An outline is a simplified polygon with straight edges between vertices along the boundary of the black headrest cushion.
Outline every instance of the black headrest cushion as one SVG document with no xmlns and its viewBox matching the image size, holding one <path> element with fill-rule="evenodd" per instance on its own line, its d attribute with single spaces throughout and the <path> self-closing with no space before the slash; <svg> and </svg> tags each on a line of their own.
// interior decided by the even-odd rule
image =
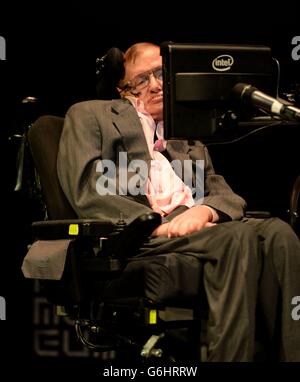
<svg viewBox="0 0 300 382">
<path fill-rule="evenodd" d="M 118 48 L 112 46 L 105 55 L 100 58 L 97 58 L 96 63 L 96 70 L 97 82 L 96 86 L 97 96 L 100 99 L 106 99 L 121 98 L 116 88 L 120 80 L 124 75 L 124 53 Z"/>
</svg>

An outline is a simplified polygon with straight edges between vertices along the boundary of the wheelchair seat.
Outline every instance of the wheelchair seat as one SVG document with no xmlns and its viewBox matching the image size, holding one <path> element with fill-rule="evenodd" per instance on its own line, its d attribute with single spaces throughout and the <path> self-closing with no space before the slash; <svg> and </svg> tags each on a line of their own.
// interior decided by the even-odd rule
<svg viewBox="0 0 300 382">
<path fill-rule="evenodd" d="M 116 350 L 123 347 L 135 347 L 140 358 L 162 357 L 162 349 L 157 349 L 157 344 L 171 329 L 196 327 L 200 330 L 199 311 L 200 299 L 205 307 L 205 299 L 201 283 L 202 277 L 202 264 L 193 257 L 174 254 L 160 255 L 148 257 L 138 256 L 140 247 L 146 242 L 153 231 L 161 222 L 160 215 L 153 212 L 139 217 L 127 226 L 123 220 L 121 210 L 119 222 L 102 221 L 93 219 L 79 219 L 64 194 L 59 182 L 56 165 L 60 137 L 63 128 L 64 118 L 50 115 L 39 117 L 31 127 L 28 134 L 32 156 L 39 176 L 47 213 L 45 221 L 32 223 L 32 228 L 35 239 L 23 261 L 22 270 L 26 278 L 39 280 L 49 301 L 57 306 L 57 312 L 75 319 L 76 332 L 82 344 L 98 351 Z M 95 341 L 90 341 L 91 335 Z"/>
</svg>

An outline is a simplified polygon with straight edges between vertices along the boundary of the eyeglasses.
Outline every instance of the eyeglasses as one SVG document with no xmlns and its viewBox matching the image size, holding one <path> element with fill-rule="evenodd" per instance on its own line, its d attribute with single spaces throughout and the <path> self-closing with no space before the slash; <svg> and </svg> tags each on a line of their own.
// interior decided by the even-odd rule
<svg viewBox="0 0 300 382">
<path fill-rule="evenodd" d="M 150 76 L 152 75 L 154 76 L 156 80 L 162 81 L 163 79 L 163 72 L 162 67 L 159 67 L 145 72 L 138 75 L 132 80 L 127 82 L 124 86 L 124 90 L 128 90 L 132 92 L 139 92 L 148 86 L 150 82 Z"/>
</svg>

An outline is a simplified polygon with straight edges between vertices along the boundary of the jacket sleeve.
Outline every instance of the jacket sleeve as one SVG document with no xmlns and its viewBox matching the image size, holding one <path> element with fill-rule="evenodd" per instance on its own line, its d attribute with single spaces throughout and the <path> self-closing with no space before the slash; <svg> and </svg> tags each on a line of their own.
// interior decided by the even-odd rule
<svg viewBox="0 0 300 382">
<path fill-rule="evenodd" d="M 107 123 L 111 123 L 109 118 L 111 111 L 111 107 L 108 101 L 88 101 L 73 105 L 68 111 L 66 115 L 58 152 L 57 165 L 58 176 L 63 190 L 66 196 L 79 218 L 94 218 L 98 219 L 109 220 L 115 223 L 120 217 L 121 212 L 124 220 L 128 223 L 140 215 L 152 211 L 150 207 L 132 198 L 114 193 L 114 187 L 111 188 L 109 195 L 99 191 L 99 179 L 103 174 L 102 144 L 103 140 L 100 124 L 93 109 L 94 105 L 93 102 L 97 102 L 97 108 L 102 110 L 102 115 L 107 113 Z M 102 118 L 102 123 L 105 118 Z"/>
</svg>

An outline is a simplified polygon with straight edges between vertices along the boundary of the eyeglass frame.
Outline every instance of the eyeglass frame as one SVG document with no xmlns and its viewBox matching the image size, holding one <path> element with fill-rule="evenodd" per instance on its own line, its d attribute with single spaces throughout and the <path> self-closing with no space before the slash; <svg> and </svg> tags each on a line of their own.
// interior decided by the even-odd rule
<svg viewBox="0 0 300 382">
<path fill-rule="evenodd" d="M 144 72 L 139 74 L 125 84 L 122 88 L 123 90 L 128 91 L 135 95 L 137 94 L 148 86 L 149 86 L 150 80 L 150 75 L 153 75 L 156 80 L 163 81 L 163 70 L 162 66 L 160 66 L 153 69 Z M 139 77 L 146 77 L 147 75 L 147 80 L 146 78 L 144 84 L 142 84 L 132 85 L 133 82 L 138 80 Z M 159 75 L 156 73 L 160 71 Z M 142 85 L 142 87 L 138 87 L 141 86 Z"/>
</svg>

